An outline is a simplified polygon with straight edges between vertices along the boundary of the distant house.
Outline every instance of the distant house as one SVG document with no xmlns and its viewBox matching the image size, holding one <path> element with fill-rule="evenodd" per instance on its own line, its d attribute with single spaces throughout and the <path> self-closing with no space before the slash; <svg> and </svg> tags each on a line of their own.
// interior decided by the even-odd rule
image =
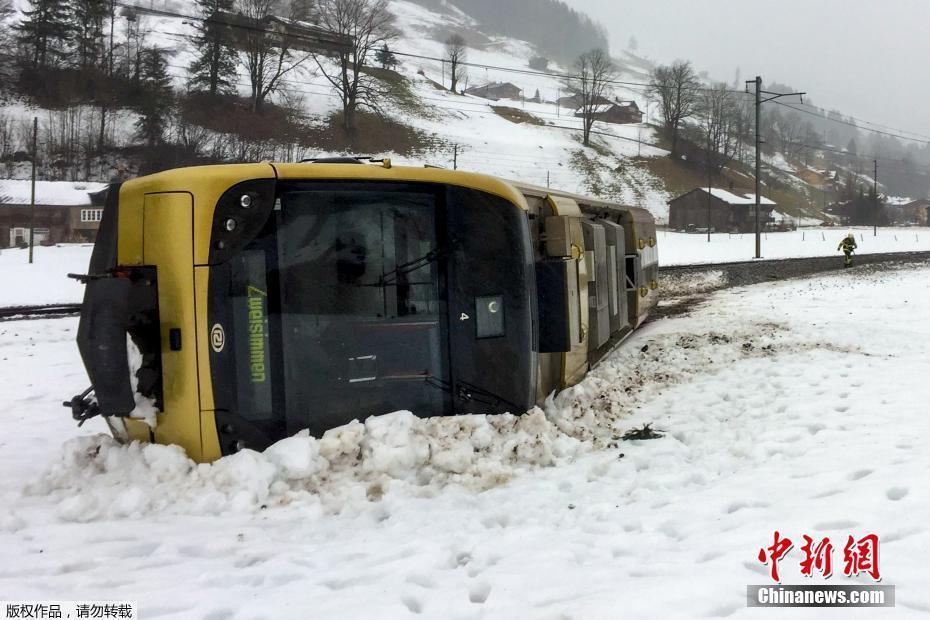
<svg viewBox="0 0 930 620">
<path fill-rule="evenodd" d="M 593 113 L 594 119 L 607 123 L 620 124 L 641 123 L 643 119 L 643 112 L 640 111 L 635 101 L 619 101 L 606 104 L 597 105 Z M 575 117 L 581 117 L 583 114 L 581 110 L 576 110 Z"/>
<path fill-rule="evenodd" d="M 94 240 L 102 214 L 107 184 L 51 181 L 37 181 L 35 204 L 35 244 L 50 244 L 62 242 L 90 242 Z M 33 220 L 30 181 L 26 180 L 0 180 L 0 248 L 21 246 L 29 244 L 29 228 Z"/>
<path fill-rule="evenodd" d="M 467 94 L 480 97 L 491 100 L 510 99 L 521 99 L 522 90 L 512 83 L 506 82 L 492 82 L 486 84 L 469 88 L 464 92 Z"/>
<path fill-rule="evenodd" d="M 669 227 L 674 230 L 687 231 L 706 231 L 709 219 L 712 231 L 721 232 L 752 232 L 754 228 L 754 216 L 755 194 L 751 191 L 733 189 L 727 190 L 720 188 L 706 188 L 701 186 L 671 200 L 669 204 Z M 774 221 L 773 212 L 777 203 L 763 196 L 760 201 L 760 226 L 764 228 L 768 226 Z M 708 207 L 711 211 L 708 218 Z"/>
<path fill-rule="evenodd" d="M 340 34 L 307 22 L 293 20 L 272 15 L 261 18 L 255 18 L 239 13 L 216 11 L 205 22 L 211 29 L 224 33 L 234 48 L 247 51 L 255 47 L 256 32 L 266 37 L 266 33 L 274 33 L 268 36 L 277 42 L 286 40 L 289 48 L 313 53 L 334 55 L 351 51 L 352 39 L 349 35 Z"/>
<path fill-rule="evenodd" d="M 582 106 L 582 98 L 580 94 L 577 93 L 561 97 L 557 100 L 557 104 L 562 108 L 572 110 L 576 110 Z M 600 96 L 596 100 L 597 105 L 609 105 L 613 103 L 610 99 Z"/>
<path fill-rule="evenodd" d="M 913 200 L 905 199 L 897 200 L 890 197 L 885 200 L 885 209 L 889 219 L 892 223 L 926 226 L 930 221 L 930 200 L 924 199 Z"/>
<path fill-rule="evenodd" d="M 918 199 L 901 206 L 904 222 L 923 226 L 927 226 L 930 221 L 930 200 L 924 199 Z"/>
</svg>

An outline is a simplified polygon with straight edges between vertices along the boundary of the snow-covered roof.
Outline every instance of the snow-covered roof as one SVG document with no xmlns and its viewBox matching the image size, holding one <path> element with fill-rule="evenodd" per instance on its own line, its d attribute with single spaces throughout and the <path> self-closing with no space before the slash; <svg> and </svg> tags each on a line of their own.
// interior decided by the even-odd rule
<svg viewBox="0 0 930 620">
<path fill-rule="evenodd" d="M 43 205 L 66 206 L 79 206 L 91 204 L 90 193 L 98 192 L 106 188 L 107 184 L 101 183 L 58 181 L 36 181 L 36 204 Z M 6 204 L 27 205 L 31 204 L 31 180 L 16 180 L 0 179 L 0 204 Z"/>
<path fill-rule="evenodd" d="M 610 102 L 596 105 L 592 108 L 592 112 L 596 114 L 603 114 L 611 111 L 617 108 L 621 109 L 625 112 L 627 112 L 633 102 L 627 101 L 625 102 Z M 576 110 L 576 114 L 581 113 L 583 108 L 579 107 Z"/>
<path fill-rule="evenodd" d="M 745 193 L 741 192 L 738 194 L 719 188 L 709 188 L 711 195 L 729 204 L 736 205 L 744 205 L 755 204 L 755 193 Z M 760 204 L 771 205 L 775 205 L 775 202 L 763 196 L 760 200 Z M 708 192 L 708 188 L 700 187 L 700 191 Z"/>
</svg>

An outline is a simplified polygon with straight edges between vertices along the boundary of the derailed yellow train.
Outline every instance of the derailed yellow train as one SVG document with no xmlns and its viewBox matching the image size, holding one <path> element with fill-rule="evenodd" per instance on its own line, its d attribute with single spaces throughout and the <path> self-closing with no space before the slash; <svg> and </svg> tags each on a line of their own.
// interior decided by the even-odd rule
<svg viewBox="0 0 930 620">
<path fill-rule="evenodd" d="M 260 449 L 303 428 L 316 435 L 354 419 L 405 408 L 420 416 L 527 411 L 550 393 L 578 382 L 592 365 L 642 322 L 658 299 L 656 232 L 653 217 L 645 210 L 467 172 L 336 159 L 304 163 L 221 165 L 172 170 L 111 186 L 91 261 L 77 340 L 92 386 L 66 403 L 79 421 L 102 414 L 117 438 L 178 444 L 196 461 L 209 461 L 245 448 Z M 154 422 L 139 419 L 146 406 L 156 413 Z"/>
</svg>

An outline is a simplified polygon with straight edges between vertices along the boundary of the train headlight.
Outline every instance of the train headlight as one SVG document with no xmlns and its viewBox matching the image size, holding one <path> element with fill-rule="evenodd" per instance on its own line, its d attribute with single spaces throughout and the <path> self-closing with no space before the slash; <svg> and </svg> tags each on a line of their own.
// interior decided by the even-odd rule
<svg viewBox="0 0 930 620">
<path fill-rule="evenodd" d="M 656 239 L 654 237 L 650 237 L 648 241 L 649 248 L 650 247 L 655 247 L 656 243 Z"/>
<path fill-rule="evenodd" d="M 645 286 L 641 286 L 639 289 L 639 293 L 641 297 L 645 297 L 649 294 L 649 289 Z"/>
<path fill-rule="evenodd" d="M 273 211 L 275 201 L 276 183 L 275 179 L 250 179 L 236 184 L 225 191 L 216 204 L 213 215 L 209 264 L 215 265 L 226 261 L 259 234 Z"/>
<path fill-rule="evenodd" d="M 641 250 L 645 249 L 646 245 L 646 240 L 642 238 L 638 238 L 638 248 Z"/>
<path fill-rule="evenodd" d="M 651 290 L 656 290 L 658 287 L 658 282 L 655 280 L 651 280 L 648 285 Z"/>
</svg>

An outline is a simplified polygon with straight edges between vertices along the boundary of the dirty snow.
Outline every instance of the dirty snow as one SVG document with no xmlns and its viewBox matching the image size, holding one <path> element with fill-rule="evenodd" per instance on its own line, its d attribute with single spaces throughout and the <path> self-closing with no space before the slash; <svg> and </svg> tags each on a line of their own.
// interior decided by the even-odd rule
<svg viewBox="0 0 930 620">
<path fill-rule="evenodd" d="M 803 532 L 838 539 L 874 531 L 881 536 L 883 583 L 897 586 L 897 609 L 869 611 L 868 617 L 915 617 L 930 612 L 922 555 L 930 540 L 926 519 L 930 498 L 921 482 L 930 462 L 925 406 L 929 398 L 926 315 L 930 306 L 930 269 L 854 271 L 813 280 L 780 282 L 714 293 L 689 316 L 652 322 L 576 387 L 528 415 L 422 420 L 402 411 L 347 425 L 318 440 L 298 434 L 261 453 L 246 451 L 211 465 L 194 465 L 175 447 L 114 444 L 98 419 L 76 430 L 59 401 L 85 384 L 74 344 L 75 319 L 0 323 L 0 389 L 7 413 L 0 421 L 0 499 L 8 509 L 0 524 L 0 550 L 7 560 L 0 574 L 5 597 L 139 600 L 144 617 L 191 618 L 317 617 L 606 618 L 751 617 L 745 603 L 745 584 L 765 583 L 767 569 L 754 557 L 776 528 L 798 540 Z M 618 436 L 647 422 L 666 434 L 661 440 L 624 442 Z M 801 582 L 795 558 L 780 566 L 785 583 Z M 777 617 L 811 617 L 809 613 L 781 609 Z M 843 611 L 822 610 L 817 617 L 847 617 Z M 856 582 L 836 575 L 831 583 Z"/>
</svg>

